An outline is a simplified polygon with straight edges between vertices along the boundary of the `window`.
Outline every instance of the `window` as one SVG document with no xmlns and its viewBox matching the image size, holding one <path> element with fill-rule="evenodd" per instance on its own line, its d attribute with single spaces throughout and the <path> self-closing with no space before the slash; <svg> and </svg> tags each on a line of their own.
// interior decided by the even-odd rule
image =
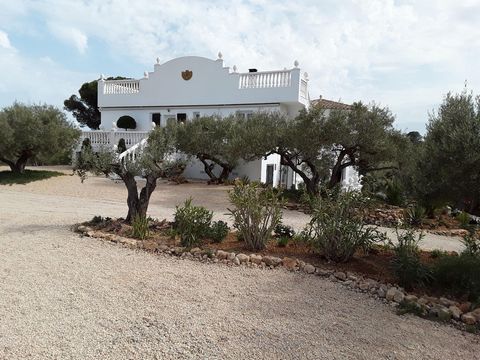
<svg viewBox="0 0 480 360">
<path fill-rule="evenodd" d="M 253 111 L 238 111 L 236 112 L 237 116 L 239 116 L 247 119 L 251 119 L 249 118 L 253 117 Z"/>
<path fill-rule="evenodd" d="M 177 122 L 180 123 L 185 123 L 187 119 L 186 113 L 178 113 L 177 116 Z"/>
<path fill-rule="evenodd" d="M 152 122 L 156 124 L 156 126 L 160 126 L 161 124 L 161 114 L 159 113 L 152 113 Z"/>
</svg>

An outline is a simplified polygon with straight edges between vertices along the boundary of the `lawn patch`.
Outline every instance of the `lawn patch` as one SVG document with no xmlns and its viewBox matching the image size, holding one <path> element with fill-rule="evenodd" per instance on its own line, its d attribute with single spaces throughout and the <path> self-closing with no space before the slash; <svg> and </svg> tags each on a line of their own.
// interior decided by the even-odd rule
<svg viewBox="0 0 480 360">
<path fill-rule="evenodd" d="M 20 174 L 21 173 L 16 173 L 9 171 L 0 171 L 0 185 L 26 184 L 31 182 L 48 179 L 48 178 L 65 175 L 62 173 L 54 171 L 38 170 L 25 170 L 25 172 Z"/>
</svg>

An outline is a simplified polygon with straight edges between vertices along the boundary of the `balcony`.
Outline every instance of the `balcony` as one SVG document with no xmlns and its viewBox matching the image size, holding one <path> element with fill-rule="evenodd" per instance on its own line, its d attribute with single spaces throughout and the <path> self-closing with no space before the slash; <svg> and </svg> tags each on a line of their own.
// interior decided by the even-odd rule
<svg viewBox="0 0 480 360">
<path fill-rule="evenodd" d="M 290 87 L 292 83 L 292 79 L 291 70 L 283 70 L 281 71 L 255 72 L 239 74 L 239 89 L 250 89 L 267 88 L 271 88 Z"/>
<path fill-rule="evenodd" d="M 123 138 L 125 142 L 127 149 L 135 145 L 148 137 L 149 131 L 134 131 L 114 130 L 110 131 L 94 130 L 87 131 L 83 131 L 80 138 L 79 149 L 84 140 L 88 138 L 93 149 L 97 150 L 98 149 L 103 147 L 108 148 L 112 148 L 118 145 L 119 141 Z"/>
<path fill-rule="evenodd" d="M 109 95 L 110 94 L 134 94 L 140 92 L 140 80 L 109 80 L 105 82 L 103 89 L 103 94 Z"/>
</svg>

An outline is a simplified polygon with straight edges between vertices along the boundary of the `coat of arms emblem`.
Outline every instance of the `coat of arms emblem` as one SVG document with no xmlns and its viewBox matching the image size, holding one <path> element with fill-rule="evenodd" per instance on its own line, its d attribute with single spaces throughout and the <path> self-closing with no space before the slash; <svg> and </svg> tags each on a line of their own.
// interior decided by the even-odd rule
<svg viewBox="0 0 480 360">
<path fill-rule="evenodd" d="M 187 81 L 188 80 L 190 80 L 192 78 L 193 72 L 189 70 L 184 70 L 186 71 L 182 71 L 181 74 L 182 78 Z"/>
</svg>

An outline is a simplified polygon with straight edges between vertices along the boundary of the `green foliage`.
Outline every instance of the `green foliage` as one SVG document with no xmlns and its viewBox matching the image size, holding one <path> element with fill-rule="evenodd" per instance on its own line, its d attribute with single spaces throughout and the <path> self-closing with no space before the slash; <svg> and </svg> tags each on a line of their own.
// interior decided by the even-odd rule
<svg viewBox="0 0 480 360">
<path fill-rule="evenodd" d="M 465 236 L 464 237 L 462 241 L 465 246 L 465 248 L 463 252 L 463 254 L 472 256 L 480 258 L 480 238 L 476 237 L 475 231 L 471 231 L 470 233 Z"/>
<path fill-rule="evenodd" d="M 117 120 L 117 127 L 120 128 L 127 130 L 128 129 L 136 129 L 137 126 L 136 123 L 135 119 L 133 117 L 126 115 L 122 116 Z"/>
<path fill-rule="evenodd" d="M 46 158 L 61 155 L 67 152 L 71 152 L 81 132 L 66 120 L 65 114 L 53 106 L 43 105 L 26 105 L 15 102 L 12 106 L 3 108 L 0 112 L 0 161 L 9 165 L 12 171 L 23 172 L 24 167 L 28 160 L 40 156 Z"/>
<path fill-rule="evenodd" d="M 199 244 L 202 240 L 211 235 L 211 229 L 210 227 L 213 213 L 200 206 L 196 206 L 192 205 L 192 198 L 186 200 L 182 207 L 177 206 L 174 218 L 175 229 L 180 236 L 182 246 L 190 247 Z"/>
<path fill-rule="evenodd" d="M 292 239 L 295 234 L 295 233 L 294 229 L 290 226 L 282 224 L 278 224 L 274 229 L 274 233 L 275 237 L 280 238 L 284 237 L 288 239 Z"/>
<path fill-rule="evenodd" d="M 422 206 L 429 204 L 433 207 L 449 203 L 465 209 L 471 213 L 480 213 L 480 207 L 480 157 L 480 98 L 473 95 L 466 90 L 459 94 L 447 94 L 439 108 L 435 113 L 431 114 L 422 148 L 416 168 L 414 179 L 414 186 L 417 199 L 423 201 Z"/>
<path fill-rule="evenodd" d="M 132 237 L 137 238 L 143 240 L 149 236 L 149 227 L 148 218 L 141 215 L 137 215 L 133 218 L 132 225 Z"/>
<path fill-rule="evenodd" d="M 118 143 L 117 148 L 117 152 L 120 154 L 126 151 L 127 149 L 126 143 L 124 138 L 121 138 Z"/>
<path fill-rule="evenodd" d="M 284 236 L 277 238 L 277 245 L 280 247 L 285 247 L 287 246 L 289 241 L 291 238 Z"/>
<path fill-rule="evenodd" d="M 438 259 L 434 266 L 433 272 L 435 280 L 435 286 L 443 291 L 445 291 L 459 297 L 466 296 L 469 300 L 474 301 L 480 300 L 480 257 L 471 255 L 467 253 L 463 253 L 459 256 L 443 256 Z"/>
<path fill-rule="evenodd" d="M 356 192 L 339 193 L 336 197 L 331 196 L 318 200 L 314 206 L 312 216 L 309 224 L 304 231 L 304 236 L 308 237 L 311 244 L 328 260 L 336 262 L 345 262 L 351 259 L 357 250 L 362 250 L 367 253 L 374 243 L 378 241 L 383 240 L 383 236 L 374 228 L 365 226 L 363 222 L 360 214 L 367 205 L 366 199 Z"/>
<path fill-rule="evenodd" d="M 110 217 L 103 217 L 99 215 L 96 215 L 89 221 L 85 223 L 90 226 L 100 227 L 103 225 L 104 225 L 112 220 Z"/>
<path fill-rule="evenodd" d="M 219 220 L 220 221 L 214 221 L 211 225 L 209 232 L 209 236 L 212 241 L 216 243 L 220 243 L 225 239 L 228 234 L 229 230 L 229 227 L 227 223 L 223 221 Z"/>
<path fill-rule="evenodd" d="M 386 200 L 387 204 L 396 206 L 400 206 L 404 205 L 405 201 L 404 191 L 402 186 L 399 181 L 395 180 L 388 180 L 386 183 L 385 190 Z"/>
<path fill-rule="evenodd" d="M 260 250 L 264 248 L 271 235 L 273 230 L 281 221 L 282 213 L 281 209 L 282 205 L 282 201 L 277 190 L 270 188 L 262 188 L 256 183 L 244 184 L 239 181 L 229 193 L 229 199 L 234 208 L 229 210 L 239 234 L 248 247 L 254 250 Z"/>
<path fill-rule="evenodd" d="M 463 211 L 456 216 L 456 219 L 460 222 L 460 226 L 465 229 L 466 229 L 469 227 L 470 219 L 470 215 L 467 213 Z"/>
<path fill-rule="evenodd" d="M 80 98 L 76 95 L 72 95 L 64 101 L 64 109 L 71 112 L 74 117 L 81 125 L 85 125 L 92 129 L 99 129 L 100 123 L 101 125 L 100 113 L 98 109 L 98 79 L 93 81 L 84 83 L 79 90 Z M 116 80 L 127 79 L 123 77 L 110 77 L 105 80 Z"/>
<path fill-rule="evenodd" d="M 431 270 L 420 261 L 420 251 L 418 246 L 424 235 L 421 233 L 416 236 L 414 231 L 410 229 L 400 234 L 397 228 L 397 243 L 393 245 L 394 255 L 391 264 L 396 277 L 400 285 L 409 288 L 415 285 L 425 285 L 432 280 Z"/>
<path fill-rule="evenodd" d="M 414 204 L 416 205 L 407 208 L 404 212 L 404 216 L 406 223 L 412 226 L 420 226 L 425 218 L 426 214 L 425 208 L 417 204 Z"/>
<path fill-rule="evenodd" d="M 0 171 L 0 185 L 26 184 L 31 182 L 48 179 L 49 178 L 58 176 L 62 176 L 65 174 L 58 172 L 53 171 L 35 170 L 25 170 L 24 173 L 16 173 L 9 171 Z"/>
</svg>

